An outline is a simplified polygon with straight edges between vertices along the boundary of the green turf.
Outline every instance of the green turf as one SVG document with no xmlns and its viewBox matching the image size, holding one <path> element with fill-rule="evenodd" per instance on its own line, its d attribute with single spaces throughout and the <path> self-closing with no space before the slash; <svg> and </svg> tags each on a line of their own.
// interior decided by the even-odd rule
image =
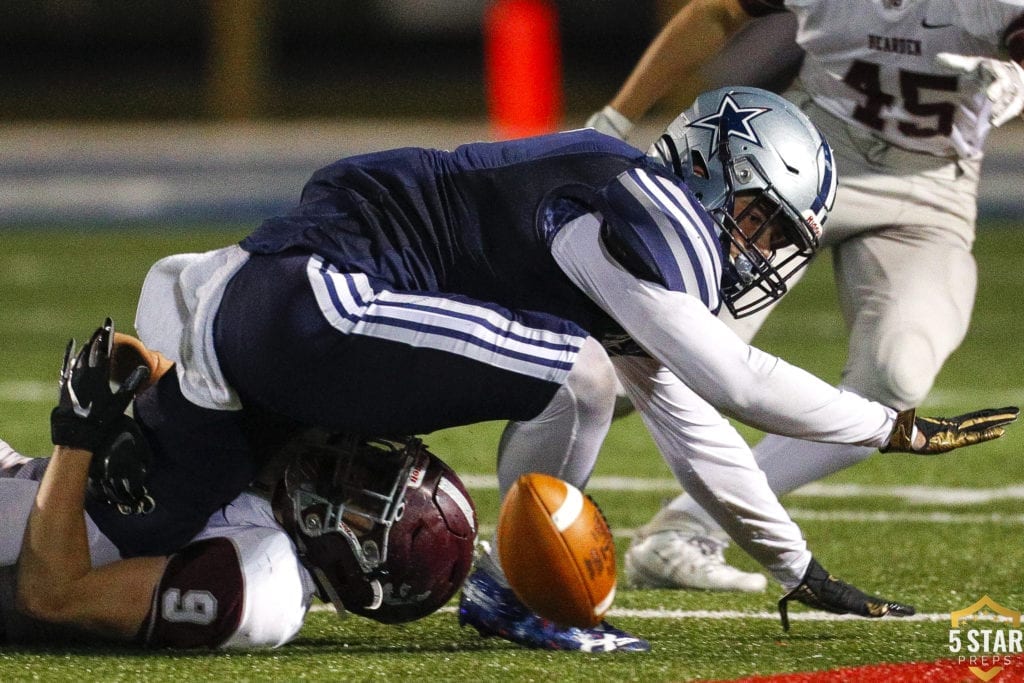
<svg viewBox="0 0 1024 683">
<path fill-rule="evenodd" d="M 296 642 L 270 653 L 157 653 L 118 650 L 0 647 L 0 680 L 250 680 L 684 680 L 815 669 L 887 661 L 929 660 L 947 657 L 948 622 L 796 622 L 788 635 L 774 619 L 656 619 L 622 616 L 613 621 L 653 641 L 655 651 L 646 655 L 591 656 L 527 651 L 458 627 L 450 610 L 404 627 L 386 627 L 355 617 L 342 622 L 324 612 L 313 613 Z M 124 329 L 130 328 L 139 286 L 149 263 L 165 254 L 218 247 L 242 236 L 245 227 L 171 228 L 149 226 L 143 231 L 118 226 L 109 230 L 0 230 L 0 436 L 24 452 L 39 455 L 49 452 L 47 416 L 53 401 L 49 392 L 67 336 L 85 337 L 108 314 Z M 829 499 L 792 496 L 785 501 L 797 513 L 871 512 L 915 515 L 945 513 L 958 523 L 897 520 L 838 522 L 806 518 L 800 523 L 814 552 L 831 571 L 866 589 L 912 602 L 923 612 L 942 613 L 966 607 L 986 593 L 1008 607 L 1024 611 L 1023 552 L 1020 499 L 959 506 L 914 504 L 887 497 Z M 980 232 L 977 247 L 981 278 L 971 333 L 942 371 L 927 406 L 941 413 L 1024 400 L 1024 370 L 1020 365 L 1024 322 L 1015 294 L 1020 288 L 1019 263 L 1024 251 L 1024 234 L 1005 226 L 990 226 Z M 941 457 L 879 456 L 828 479 L 833 483 L 990 488 L 1024 484 L 1020 427 L 1004 441 Z M 846 343 L 826 261 L 819 262 L 763 329 L 758 344 L 832 381 L 838 380 Z M 615 609 L 773 612 L 778 589 L 757 596 L 667 591 L 634 591 L 620 587 Z M 670 476 L 635 415 L 614 424 L 595 474 L 666 478 Z M 430 434 L 425 441 L 462 473 L 491 474 L 501 425 L 491 423 Z M 626 530 L 644 522 L 671 493 L 665 491 L 594 491 L 614 529 Z M 492 529 L 498 512 L 494 489 L 473 490 L 482 524 Z M 728 558 L 752 570 L 751 560 L 730 547 Z M 977 521 L 977 515 L 1009 516 L 1009 521 Z M 628 540 L 618 537 L 620 553 Z"/>
</svg>

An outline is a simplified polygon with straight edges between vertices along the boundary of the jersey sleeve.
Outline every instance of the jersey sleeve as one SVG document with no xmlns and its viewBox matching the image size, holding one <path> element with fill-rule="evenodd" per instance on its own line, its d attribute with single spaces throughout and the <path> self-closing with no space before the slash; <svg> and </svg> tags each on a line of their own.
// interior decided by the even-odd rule
<svg viewBox="0 0 1024 683">
<path fill-rule="evenodd" d="M 235 529 L 223 536 L 212 537 L 192 543 L 171 557 L 154 595 L 153 603 L 142 632 L 144 644 L 154 647 L 191 648 L 243 648 L 276 647 L 290 640 L 301 628 L 309 603 L 308 593 L 304 588 L 297 557 L 287 536 L 279 530 L 261 527 Z"/>
<path fill-rule="evenodd" d="M 710 216 L 690 193 L 673 180 L 639 167 L 623 173 L 600 191 L 601 240 L 610 255 L 626 270 L 637 278 L 660 285 L 671 291 L 686 293 L 697 297 L 709 310 L 717 311 L 720 306 L 719 288 L 722 274 L 721 247 Z"/>
<path fill-rule="evenodd" d="M 633 340 L 652 357 L 667 367 L 680 381 L 722 413 L 764 431 L 804 439 L 879 447 L 886 443 L 895 418 L 895 411 L 846 391 L 842 391 L 776 357 L 748 346 L 694 296 L 640 280 L 612 262 L 600 244 L 599 227 L 593 216 L 584 216 L 565 227 L 553 240 L 552 254 L 569 279 L 612 317 Z"/>
<path fill-rule="evenodd" d="M 695 392 L 686 386 L 667 368 L 652 359 L 621 357 L 613 360 L 619 378 L 636 403 L 645 425 L 671 469 L 688 493 L 729 532 L 735 542 L 770 571 L 785 586 L 790 588 L 800 583 L 810 555 L 800 529 L 790 518 L 773 492 L 744 439 L 729 422 Z"/>
<path fill-rule="evenodd" d="M 6 478 L 0 478 L 0 519 L 5 520 L 0 530 L 0 566 L 14 565 L 19 558 L 24 535 L 38 488 L 39 484 L 35 481 Z"/>
</svg>

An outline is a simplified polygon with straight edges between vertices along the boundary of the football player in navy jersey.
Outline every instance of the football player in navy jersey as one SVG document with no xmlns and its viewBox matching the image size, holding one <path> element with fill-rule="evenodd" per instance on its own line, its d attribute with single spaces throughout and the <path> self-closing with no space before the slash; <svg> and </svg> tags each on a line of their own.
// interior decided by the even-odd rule
<svg viewBox="0 0 1024 683">
<path fill-rule="evenodd" d="M 841 386 L 900 410 L 923 402 L 946 359 L 962 342 L 968 329 L 977 283 L 974 243 L 979 179 L 986 140 L 993 128 L 1019 119 L 1024 105 L 1024 4 L 1019 0 L 844 0 L 696 0 L 686 3 L 655 38 L 613 100 L 587 123 L 621 139 L 674 85 L 701 72 L 709 60 L 720 59 L 711 75 L 728 83 L 775 73 L 797 78 L 784 94 L 823 132 L 834 149 L 841 175 L 835 208 L 822 244 L 831 254 L 839 304 L 849 335 Z M 626 576 L 636 586 L 760 591 L 767 585 L 763 574 L 743 572 L 726 564 L 722 553 L 726 532 L 693 496 L 680 495 L 637 532 L 626 555 Z M 867 445 L 824 443 L 768 433 L 753 450 L 774 491 L 781 495 L 862 461 L 876 451 Z M 771 307 L 742 319 L 724 311 L 722 319 L 748 343 L 770 313 Z"/>
<path fill-rule="evenodd" d="M 928 454 L 997 437 L 1017 411 L 987 411 L 942 421 L 926 421 L 835 388 L 742 342 L 714 316 L 722 306 L 742 316 L 775 301 L 815 251 L 836 189 L 830 146 L 800 111 L 777 95 L 750 88 L 729 88 L 702 95 L 647 152 L 589 129 L 505 142 L 468 144 L 451 151 L 407 147 L 343 159 L 314 173 L 292 212 L 267 220 L 241 243 L 208 253 L 173 255 L 154 264 L 143 286 L 135 324 L 141 340 L 176 363 L 175 368 L 135 401 L 135 417 L 156 453 L 147 485 L 157 504 L 151 518 L 167 526 L 172 516 L 184 535 L 253 468 L 246 444 L 256 415 L 353 433 L 415 434 L 487 420 L 509 420 L 500 444 L 497 476 L 503 494 L 522 472 L 544 472 L 584 487 L 611 419 L 618 375 L 679 480 L 794 598 L 820 608 L 875 617 L 912 611 L 836 581 L 813 559 L 798 529 L 770 490 L 748 447 L 724 415 L 786 435 Z M 531 647 L 593 651 L 648 650 L 648 643 L 604 623 L 593 629 L 563 629 L 532 614 L 516 600 L 495 560 L 487 555 L 466 583 L 459 609 L 462 623 Z M 192 467 L 203 470 L 186 510 L 160 516 L 162 501 Z M 202 453 L 212 431 L 238 447 Z"/>
</svg>

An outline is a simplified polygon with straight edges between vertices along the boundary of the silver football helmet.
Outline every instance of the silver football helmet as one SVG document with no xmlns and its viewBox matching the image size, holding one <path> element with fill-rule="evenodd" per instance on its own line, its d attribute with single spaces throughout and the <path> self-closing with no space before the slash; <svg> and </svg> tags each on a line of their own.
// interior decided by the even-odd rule
<svg viewBox="0 0 1024 683">
<path fill-rule="evenodd" d="M 831 149 L 817 128 L 794 104 L 771 92 L 751 87 L 726 87 L 700 95 L 690 108 L 679 115 L 647 153 L 678 174 L 710 213 L 720 229 L 724 265 L 721 292 L 723 302 L 736 318 L 751 314 L 779 299 L 787 290 L 786 281 L 807 264 L 819 245 L 822 230 L 836 194 L 836 175 Z M 737 202 L 738 197 L 750 197 L 750 201 Z"/>
</svg>

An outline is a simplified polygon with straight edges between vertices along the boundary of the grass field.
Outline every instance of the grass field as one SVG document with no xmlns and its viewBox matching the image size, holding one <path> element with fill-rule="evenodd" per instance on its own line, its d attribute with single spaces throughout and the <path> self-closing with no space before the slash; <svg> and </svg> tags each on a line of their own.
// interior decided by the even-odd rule
<svg viewBox="0 0 1024 683">
<path fill-rule="evenodd" d="M 830 479 L 812 495 L 793 494 L 785 500 L 824 566 L 863 589 L 915 604 L 922 617 L 914 620 L 827 620 L 803 609 L 787 635 L 774 617 L 777 586 L 760 596 L 620 589 L 611 621 L 652 641 L 651 654 L 598 656 L 530 651 L 459 628 L 450 608 L 423 621 L 391 628 L 358 618 L 341 621 L 326 611 L 314 611 L 296 641 L 276 651 L 238 654 L 0 647 L 0 680 L 268 680 L 639 680 L 646 681 L 715 679 L 866 664 L 948 658 L 949 611 L 967 607 L 985 595 L 1014 610 L 1024 610 L 1023 426 L 1017 426 L 1006 439 L 971 450 L 932 458 L 879 455 Z M 0 231 L 0 436 L 23 452 L 38 456 L 49 452 L 47 415 L 53 403 L 60 356 L 68 336 L 83 338 L 108 314 L 126 331 L 133 320 L 135 299 L 147 266 L 162 255 L 221 246 L 243 235 L 245 227 L 185 228 L 150 226 L 144 229 Z M 926 405 L 937 414 L 1024 402 L 1020 263 L 1024 253 L 1024 234 L 1007 226 L 988 226 L 980 232 L 976 251 L 982 274 L 971 333 L 944 369 Z M 668 472 L 634 416 L 616 423 L 601 455 L 592 492 L 606 512 L 624 550 L 629 530 L 642 523 L 675 491 Z M 821 261 L 763 329 L 759 345 L 836 382 L 846 347 L 830 281 L 829 264 Z M 470 480 L 482 524 L 493 529 L 498 505 L 492 477 L 499 424 L 488 424 L 430 434 L 426 443 Z M 727 557 L 748 569 L 755 569 L 751 560 L 732 548 Z"/>
</svg>

